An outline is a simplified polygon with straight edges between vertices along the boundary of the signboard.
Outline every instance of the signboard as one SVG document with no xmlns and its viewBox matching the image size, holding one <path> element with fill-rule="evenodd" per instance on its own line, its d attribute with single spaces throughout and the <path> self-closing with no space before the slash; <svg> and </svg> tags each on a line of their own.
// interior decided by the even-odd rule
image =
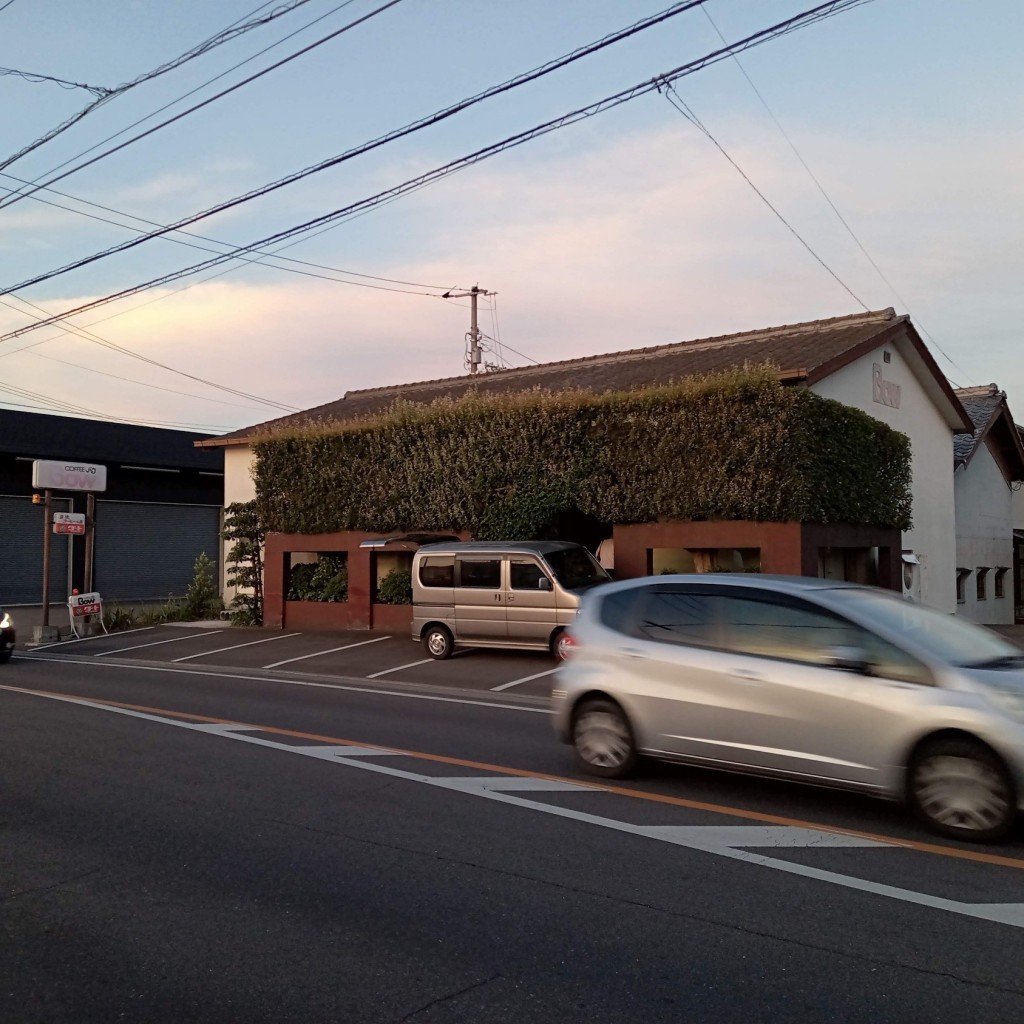
<svg viewBox="0 0 1024 1024">
<path fill-rule="evenodd" d="M 86 530 L 86 518 L 84 514 L 61 512 L 53 512 L 53 534 L 85 535 Z"/>
<path fill-rule="evenodd" d="M 83 594 L 75 594 L 69 597 L 68 604 L 73 618 L 78 617 L 102 614 L 102 604 L 101 595 L 97 592 Z"/>
<path fill-rule="evenodd" d="M 45 489 L 101 492 L 106 490 L 107 474 L 106 466 L 67 461 L 33 460 L 32 487 Z"/>
</svg>

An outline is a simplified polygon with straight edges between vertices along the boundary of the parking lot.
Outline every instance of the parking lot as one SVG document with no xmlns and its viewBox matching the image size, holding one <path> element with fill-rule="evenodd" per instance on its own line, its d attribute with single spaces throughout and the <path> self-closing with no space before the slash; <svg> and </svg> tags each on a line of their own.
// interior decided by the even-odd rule
<svg viewBox="0 0 1024 1024">
<path fill-rule="evenodd" d="M 359 631 L 339 633 L 281 632 L 213 624 L 170 624 L 75 640 L 36 648 L 39 655 L 66 654 L 81 658 L 153 663 L 195 668 L 214 668 L 361 679 L 374 681 L 462 688 L 470 690 L 548 697 L 557 663 L 545 652 L 460 649 L 449 659 L 440 662 L 426 656 L 422 646 L 407 635 Z"/>
</svg>

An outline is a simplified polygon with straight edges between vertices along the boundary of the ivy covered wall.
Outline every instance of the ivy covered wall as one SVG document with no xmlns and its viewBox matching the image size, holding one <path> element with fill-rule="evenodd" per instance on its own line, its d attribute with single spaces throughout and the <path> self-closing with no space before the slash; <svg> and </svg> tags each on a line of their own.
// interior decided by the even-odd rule
<svg viewBox="0 0 1024 1024">
<path fill-rule="evenodd" d="M 862 412 L 798 388 L 781 386 L 771 367 L 759 367 L 637 391 L 610 394 L 525 392 L 501 396 L 478 396 L 427 405 L 397 404 L 380 417 L 347 424 L 321 424 L 263 437 L 255 443 L 257 501 L 269 531 L 313 534 L 352 530 L 377 532 L 468 529 L 478 539 L 526 539 L 538 536 L 560 511 L 573 508 L 609 523 L 645 522 L 660 519 L 715 519 L 851 523 L 910 528 L 910 441 L 902 434 Z"/>
</svg>

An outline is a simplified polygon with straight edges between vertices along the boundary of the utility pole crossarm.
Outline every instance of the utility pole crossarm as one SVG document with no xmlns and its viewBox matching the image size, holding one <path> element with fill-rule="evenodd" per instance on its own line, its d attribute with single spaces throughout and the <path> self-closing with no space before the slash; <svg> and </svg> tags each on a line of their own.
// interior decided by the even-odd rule
<svg viewBox="0 0 1024 1024">
<path fill-rule="evenodd" d="M 482 348 L 480 342 L 481 334 L 478 324 L 478 299 L 479 295 L 492 296 L 498 294 L 474 285 L 469 291 L 460 293 L 447 292 L 441 297 L 446 298 L 454 298 L 469 297 L 471 301 L 471 322 L 470 329 L 466 337 L 467 343 L 465 364 L 471 375 L 479 372 L 482 361 Z"/>
</svg>

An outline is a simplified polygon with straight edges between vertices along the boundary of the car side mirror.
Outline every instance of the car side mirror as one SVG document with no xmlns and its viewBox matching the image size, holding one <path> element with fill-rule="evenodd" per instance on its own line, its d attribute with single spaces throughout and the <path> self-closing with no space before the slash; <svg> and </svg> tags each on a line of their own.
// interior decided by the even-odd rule
<svg viewBox="0 0 1024 1024">
<path fill-rule="evenodd" d="M 870 658 L 866 649 L 852 645 L 842 645 L 827 648 L 824 653 L 825 664 L 833 668 L 863 675 L 869 674 L 872 666 Z"/>
<path fill-rule="evenodd" d="M 552 584 L 550 579 L 545 576 L 541 576 L 538 580 L 538 589 L 542 591 L 546 591 L 550 592 L 552 589 Z"/>
</svg>

